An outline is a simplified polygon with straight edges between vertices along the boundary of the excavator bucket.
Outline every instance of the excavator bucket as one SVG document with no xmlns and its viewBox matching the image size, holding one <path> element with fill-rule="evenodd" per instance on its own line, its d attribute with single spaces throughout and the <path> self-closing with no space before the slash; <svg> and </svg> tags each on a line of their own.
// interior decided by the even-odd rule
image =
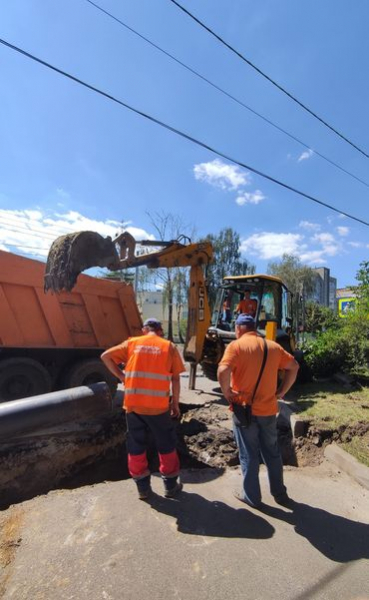
<svg viewBox="0 0 369 600">
<path fill-rule="evenodd" d="M 92 267 L 106 267 L 112 270 L 118 269 L 120 265 L 119 257 L 114 243 L 110 237 L 105 238 L 96 232 L 88 231 L 83 231 L 61 236 L 54 241 L 49 252 L 45 271 L 44 284 L 45 293 L 49 290 L 55 292 L 59 292 L 63 290 L 71 291 L 75 285 L 79 274 L 85 270 Z"/>
</svg>

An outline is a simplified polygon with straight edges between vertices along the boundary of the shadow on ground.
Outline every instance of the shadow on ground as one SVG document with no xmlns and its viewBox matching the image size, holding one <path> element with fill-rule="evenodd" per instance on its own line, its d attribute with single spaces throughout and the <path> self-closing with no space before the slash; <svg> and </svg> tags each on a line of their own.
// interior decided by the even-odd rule
<svg viewBox="0 0 369 600">
<path fill-rule="evenodd" d="M 363 559 L 369 559 L 369 525 L 332 514 L 325 510 L 291 500 L 290 505 L 291 512 L 279 508 L 263 505 L 261 510 L 262 514 L 284 521 L 294 527 L 296 533 L 307 539 L 315 548 L 330 560 L 343 563 Z"/>
<path fill-rule="evenodd" d="M 210 501 L 195 493 L 181 492 L 176 499 L 166 499 L 154 493 L 148 502 L 155 511 L 169 515 L 176 519 L 178 531 L 185 534 L 203 536 L 230 538 L 267 539 L 272 537 L 276 529 L 261 516 L 257 515 L 250 511 L 243 509 L 235 509 L 222 502 Z"/>
</svg>

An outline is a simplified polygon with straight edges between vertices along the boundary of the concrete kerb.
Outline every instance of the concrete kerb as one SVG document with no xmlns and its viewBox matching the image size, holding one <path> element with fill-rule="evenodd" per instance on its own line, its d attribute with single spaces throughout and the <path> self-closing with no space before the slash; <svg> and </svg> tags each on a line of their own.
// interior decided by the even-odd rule
<svg viewBox="0 0 369 600">
<path fill-rule="evenodd" d="M 335 443 L 332 443 L 325 448 L 324 455 L 330 462 L 332 462 L 356 481 L 364 487 L 369 490 L 369 468 L 361 463 Z"/>
<path fill-rule="evenodd" d="M 357 482 L 365 488 L 369 490 L 369 468 L 361 463 L 335 443 L 332 443 L 325 448 L 324 453 L 324 457 L 331 462 L 332 462 L 344 472 L 353 478 Z M 301 419 L 293 412 L 293 408 L 283 400 L 278 400 L 279 410 L 279 418 L 289 423 L 292 433 L 294 439 L 305 435 L 308 426 L 308 422 Z"/>
</svg>

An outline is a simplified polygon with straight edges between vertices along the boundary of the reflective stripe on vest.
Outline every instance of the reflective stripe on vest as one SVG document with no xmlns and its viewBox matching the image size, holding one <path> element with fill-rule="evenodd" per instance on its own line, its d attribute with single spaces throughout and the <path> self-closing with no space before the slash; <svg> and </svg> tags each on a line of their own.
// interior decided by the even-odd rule
<svg viewBox="0 0 369 600">
<path fill-rule="evenodd" d="M 146 378 L 163 381 L 171 381 L 171 376 L 164 375 L 156 373 L 150 373 L 142 371 L 125 371 L 126 378 L 127 377 L 133 377 Z"/>
<path fill-rule="evenodd" d="M 170 359 L 171 343 L 157 336 L 146 335 L 130 339 L 128 343 L 128 359 L 126 365 L 125 376 L 125 395 L 124 404 L 125 408 L 144 407 L 167 410 L 169 406 L 170 385 L 172 376 L 168 369 L 168 364 L 170 364 Z"/>
<path fill-rule="evenodd" d="M 158 397 L 165 397 L 169 396 L 169 391 L 162 391 L 154 390 L 146 388 L 128 388 L 130 389 L 126 389 L 125 395 L 146 395 Z"/>
</svg>

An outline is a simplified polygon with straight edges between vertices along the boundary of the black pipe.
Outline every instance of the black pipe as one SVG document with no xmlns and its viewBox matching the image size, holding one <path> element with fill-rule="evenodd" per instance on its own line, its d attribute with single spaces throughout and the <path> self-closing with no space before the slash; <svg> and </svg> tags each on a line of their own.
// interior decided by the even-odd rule
<svg viewBox="0 0 369 600">
<path fill-rule="evenodd" d="M 79 422 L 106 414 L 112 411 L 112 400 L 108 385 L 104 382 L 88 385 L 12 401 L 0 403 L 0 443 L 13 437 L 17 437 L 36 432 L 41 429 L 53 427 L 70 422 Z"/>
</svg>

